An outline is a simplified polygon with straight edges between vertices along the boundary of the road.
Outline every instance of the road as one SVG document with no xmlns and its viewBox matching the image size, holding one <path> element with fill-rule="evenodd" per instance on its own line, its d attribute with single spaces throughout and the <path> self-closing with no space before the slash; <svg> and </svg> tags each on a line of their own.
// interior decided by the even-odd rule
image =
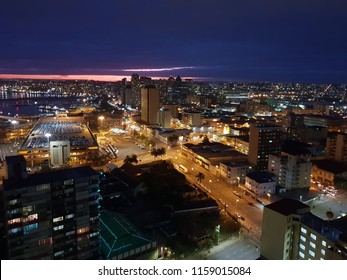
<svg viewBox="0 0 347 280">
<path fill-rule="evenodd" d="M 259 245 L 260 243 L 262 220 L 263 213 L 261 205 L 255 202 L 252 198 L 245 196 L 241 199 L 232 192 L 237 191 L 237 187 L 233 187 L 224 181 L 220 180 L 198 164 L 181 155 L 180 150 L 180 146 L 167 150 L 166 158 L 172 160 L 173 163 L 178 165 L 181 164 L 188 168 L 188 173 L 181 172 L 186 176 L 188 181 L 204 189 L 209 195 L 211 197 L 217 201 L 222 209 L 230 214 L 236 215 L 236 212 L 246 219 L 244 221 L 239 219 L 240 224 L 247 229 Z M 203 173 L 205 177 L 200 186 L 196 176 L 199 172 Z M 250 202 L 254 203 L 254 206 L 249 205 Z"/>
<path fill-rule="evenodd" d="M 234 215 L 238 214 L 244 218 L 237 219 L 240 223 L 249 233 L 257 244 L 260 245 L 261 232 L 263 213 L 263 206 L 256 202 L 251 197 L 245 196 L 241 198 L 235 195 L 232 191 L 237 191 L 237 187 L 233 187 L 229 184 L 215 176 L 198 164 L 189 160 L 180 153 L 180 145 L 166 150 L 166 156 L 155 158 L 149 154 L 148 150 L 144 150 L 135 145 L 134 140 L 130 139 L 125 139 L 120 136 L 114 136 L 112 141 L 120 152 L 117 161 L 112 161 L 115 165 L 120 166 L 123 164 L 123 160 L 126 155 L 137 154 L 140 163 L 146 163 L 151 162 L 154 160 L 163 159 L 170 160 L 177 166 L 180 164 L 188 168 L 188 173 L 182 172 L 190 183 L 197 186 L 205 191 L 212 198 L 218 202 L 222 211 L 226 211 L 230 215 Z M 203 173 L 205 176 L 200 185 L 196 176 L 199 172 Z M 253 203 L 255 205 L 250 205 L 249 203 Z"/>
<path fill-rule="evenodd" d="M 254 260 L 260 258 L 260 251 L 258 246 L 251 240 L 246 236 L 242 236 L 224 241 L 208 250 L 203 251 L 189 256 L 185 259 L 193 260 L 197 260 L 201 259 L 206 260 Z"/>
</svg>

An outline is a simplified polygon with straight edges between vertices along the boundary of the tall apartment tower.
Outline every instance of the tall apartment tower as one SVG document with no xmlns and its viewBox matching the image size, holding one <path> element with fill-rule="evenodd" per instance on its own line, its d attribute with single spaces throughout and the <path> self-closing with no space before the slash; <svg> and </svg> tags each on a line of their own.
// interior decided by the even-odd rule
<svg viewBox="0 0 347 280">
<path fill-rule="evenodd" d="M 6 245 L 6 259 L 99 259 L 99 206 L 98 202 L 99 180 L 99 173 L 89 167 L 81 167 L 27 175 L 25 171 L 25 161 L 23 156 L 6 157 L 6 163 L 8 171 L 8 178 L 3 182 L 4 217 Z"/>
<path fill-rule="evenodd" d="M 327 138 L 326 145 L 326 156 L 330 159 L 340 162 L 346 163 L 347 161 L 347 134 L 345 133 L 340 133 L 334 132 L 336 133 L 330 133 Z"/>
<path fill-rule="evenodd" d="M 264 207 L 261 243 L 261 256 L 270 260 L 323 260 L 347 260 L 347 243 L 346 238 L 347 230 L 346 225 L 347 221 L 347 217 L 343 217 L 335 220 L 327 221 L 321 219 L 310 212 L 310 206 L 296 200 L 290 199 L 282 199 Z"/>
<path fill-rule="evenodd" d="M 281 151 L 282 137 L 283 132 L 281 127 L 270 124 L 257 123 L 253 123 L 250 127 L 249 147 L 248 160 L 251 164 L 256 165 L 259 170 L 264 170 L 264 171 L 268 169 L 268 159 L 270 154 L 275 155 L 279 155 Z"/>
<path fill-rule="evenodd" d="M 148 124 L 158 124 L 159 122 L 159 109 L 160 101 L 159 90 L 153 86 L 146 86 L 142 88 L 141 89 L 141 120 Z"/>
</svg>

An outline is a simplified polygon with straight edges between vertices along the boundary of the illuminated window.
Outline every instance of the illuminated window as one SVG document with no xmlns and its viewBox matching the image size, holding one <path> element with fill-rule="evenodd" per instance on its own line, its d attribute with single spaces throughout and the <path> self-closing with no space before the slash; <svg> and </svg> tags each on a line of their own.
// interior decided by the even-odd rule
<svg viewBox="0 0 347 280">
<path fill-rule="evenodd" d="M 309 250 L 309 254 L 313 257 L 315 257 L 315 253 L 313 251 Z"/>
<path fill-rule="evenodd" d="M 55 231 L 60 230 L 64 228 L 64 225 L 60 225 L 60 226 L 53 227 L 54 232 Z"/>
<path fill-rule="evenodd" d="M 65 218 L 65 219 L 69 219 L 74 217 L 74 214 L 68 214 L 70 215 L 66 215 Z"/>
<path fill-rule="evenodd" d="M 18 199 L 15 199 L 11 200 L 7 203 L 10 205 L 14 205 L 18 203 L 20 201 Z"/>
<path fill-rule="evenodd" d="M 305 254 L 303 252 L 299 252 L 299 256 L 302 258 L 305 258 Z"/>
<path fill-rule="evenodd" d="M 28 212 L 33 210 L 33 206 L 25 206 L 27 207 L 23 207 L 23 212 Z"/>
<path fill-rule="evenodd" d="M 64 251 L 60 251 L 55 253 L 54 254 L 55 257 L 60 256 L 64 254 Z"/>
<path fill-rule="evenodd" d="M 91 237 L 96 236 L 100 233 L 96 232 L 93 232 L 95 233 L 92 233 L 88 236 Z"/>
<path fill-rule="evenodd" d="M 38 219 L 38 214 L 32 214 L 33 215 L 29 215 L 27 218 L 23 218 L 23 222 L 28 222 L 33 221 Z"/>
<path fill-rule="evenodd" d="M 300 239 L 304 242 L 306 242 L 306 237 L 302 236 L 300 236 Z"/>
<path fill-rule="evenodd" d="M 58 217 L 57 217 L 53 219 L 53 223 L 60 222 L 58 221 L 63 221 L 64 219 L 64 217 L 62 216 Z"/>
<path fill-rule="evenodd" d="M 8 220 L 8 224 L 13 224 L 22 222 L 21 221 L 21 219 L 19 218 L 14 219 Z"/>
<path fill-rule="evenodd" d="M 64 185 L 71 185 L 75 182 L 74 181 L 73 179 L 69 179 L 71 180 L 66 180 L 64 181 Z"/>
<path fill-rule="evenodd" d="M 313 248 L 316 248 L 316 244 L 312 242 L 310 242 L 310 246 Z"/>
<path fill-rule="evenodd" d="M 38 185 L 36 188 L 37 192 L 38 191 L 48 190 L 50 186 L 49 184 L 41 184 L 43 185 Z"/>
<path fill-rule="evenodd" d="M 23 230 L 24 234 L 28 234 L 33 230 L 34 230 L 38 228 L 38 223 L 33 223 L 35 224 L 30 224 L 23 227 Z"/>
<path fill-rule="evenodd" d="M 323 249 L 321 249 L 321 254 L 324 255 L 325 255 L 325 250 Z"/>
<path fill-rule="evenodd" d="M 304 250 L 305 250 L 305 246 L 304 245 L 300 243 L 299 247 Z"/>
<path fill-rule="evenodd" d="M 307 230 L 305 228 L 301 227 L 301 232 L 303 233 L 307 233 Z"/>
<path fill-rule="evenodd" d="M 81 234 L 89 231 L 89 227 L 82 227 L 84 228 L 77 229 L 77 234 Z"/>
<path fill-rule="evenodd" d="M 322 243 L 323 246 L 326 246 L 326 241 L 323 240 Z"/>
<path fill-rule="evenodd" d="M 316 240 L 316 234 L 315 236 L 312 232 L 310 235 L 310 237 L 315 240 Z"/>
<path fill-rule="evenodd" d="M 9 231 L 11 233 L 16 233 L 22 231 L 22 228 L 14 228 Z"/>
</svg>

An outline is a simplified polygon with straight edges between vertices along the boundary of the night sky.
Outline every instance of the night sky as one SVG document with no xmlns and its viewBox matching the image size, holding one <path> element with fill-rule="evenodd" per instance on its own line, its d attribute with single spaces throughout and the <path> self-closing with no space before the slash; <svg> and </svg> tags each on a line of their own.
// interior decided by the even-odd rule
<svg viewBox="0 0 347 280">
<path fill-rule="evenodd" d="M 114 75 L 128 76 L 135 72 L 143 76 L 169 77 L 168 76 L 196 77 L 207 80 L 292 82 L 305 83 L 347 83 L 347 0 L 168 0 L 0 0 L 0 74 Z"/>
</svg>

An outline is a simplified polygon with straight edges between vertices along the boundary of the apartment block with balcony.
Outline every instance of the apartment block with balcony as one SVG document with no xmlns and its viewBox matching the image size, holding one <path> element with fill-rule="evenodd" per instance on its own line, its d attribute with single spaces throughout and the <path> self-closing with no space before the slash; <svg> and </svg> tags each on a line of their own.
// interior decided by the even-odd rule
<svg viewBox="0 0 347 280">
<path fill-rule="evenodd" d="M 246 161 L 240 162 L 225 161 L 220 163 L 220 175 L 224 180 L 232 185 L 244 184 L 246 176 L 252 169 L 251 165 Z"/>
<path fill-rule="evenodd" d="M 245 188 L 255 197 L 261 196 L 265 196 L 269 194 L 275 193 L 276 189 L 276 181 L 274 175 L 272 173 L 264 171 L 255 171 L 250 173 L 249 172 L 246 176 L 245 181 Z"/>
<path fill-rule="evenodd" d="M 261 243 L 261 256 L 266 259 L 273 260 L 347 260 L 347 240 L 346 236 L 347 230 L 347 217 L 345 217 L 331 221 L 325 221 L 312 214 L 309 206 L 299 201 L 290 199 L 282 199 L 264 207 Z"/>
<path fill-rule="evenodd" d="M 280 156 L 270 155 L 268 165 L 268 171 L 276 175 L 278 180 L 278 184 L 283 187 L 288 191 L 295 189 L 304 188 L 310 188 L 310 180 L 312 164 L 309 154 L 305 155 L 293 155 L 289 154 L 285 155 L 283 154 Z"/>
<path fill-rule="evenodd" d="M 327 138 L 326 145 L 326 155 L 329 159 L 334 160 L 340 162 L 347 163 L 347 133 L 335 132 L 333 133 L 329 133 Z"/>
<path fill-rule="evenodd" d="M 4 181 L 3 194 L 5 209 L 5 237 L 7 241 L 6 259 L 99 259 L 99 206 L 98 202 L 99 194 L 99 173 L 89 167 L 80 167 L 28 175 L 25 171 L 25 161 L 22 156 L 6 157 L 7 177 Z"/>
</svg>

